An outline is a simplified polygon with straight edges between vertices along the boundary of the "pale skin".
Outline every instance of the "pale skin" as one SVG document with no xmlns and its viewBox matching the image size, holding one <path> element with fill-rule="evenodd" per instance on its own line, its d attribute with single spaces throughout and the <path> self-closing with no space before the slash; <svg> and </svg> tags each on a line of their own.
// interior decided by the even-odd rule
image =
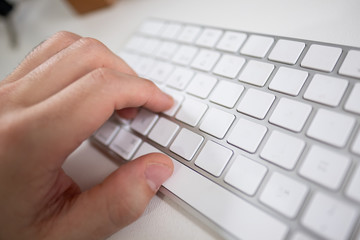
<svg viewBox="0 0 360 240">
<path fill-rule="evenodd" d="M 0 83 L 0 239 L 103 239 L 134 221 L 140 216 L 162 183 L 172 174 L 173 168 L 171 160 L 163 154 L 149 154 L 123 165 L 116 170 L 101 183 L 88 191 L 82 192 L 76 183 L 62 170 L 62 166 L 67 157 L 117 110 L 120 115 L 127 118 L 135 117 L 137 107 L 144 107 L 156 112 L 164 111 L 172 106 L 173 99 L 159 90 L 152 82 L 138 77 L 127 64 L 98 41 L 90 38 L 84 38 L 70 32 L 60 32 L 41 44 L 29 54 L 14 72 Z"/>
</svg>

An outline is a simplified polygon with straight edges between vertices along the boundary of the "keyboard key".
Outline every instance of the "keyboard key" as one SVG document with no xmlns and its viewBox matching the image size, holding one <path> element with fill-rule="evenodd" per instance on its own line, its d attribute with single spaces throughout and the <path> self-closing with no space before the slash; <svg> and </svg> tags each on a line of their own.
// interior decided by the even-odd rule
<svg viewBox="0 0 360 240">
<path fill-rule="evenodd" d="M 164 41 L 158 48 L 155 55 L 156 56 L 161 59 L 168 60 L 170 60 L 173 56 L 178 48 L 179 47 L 177 43 Z"/>
<path fill-rule="evenodd" d="M 233 122 L 235 118 L 235 116 L 234 115 L 215 108 L 210 108 L 205 115 L 199 129 L 209 134 L 218 138 L 223 138 Z"/>
<path fill-rule="evenodd" d="M 220 57 L 220 53 L 215 51 L 204 49 L 202 49 L 197 55 L 191 64 L 192 67 L 201 70 L 206 71 L 210 71 L 213 67 L 219 58 Z"/>
<path fill-rule="evenodd" d="M 155 81 L 160 83 L 164 82 L 172 71 L 173 71 L 174 67 L 172 64 L 165 62 L 158 61 L 155 65 L 149 72 L 147 75 L 150 80 Z"/>
<path fill-rule="evenodd" d="M 356 78 L 360 78 L 360 51 L 350 50 L 347 55 L 339 70 L 339 74 Z"/>
<path fill-rule="evenodd" d="M 240 73 L 239 80 L 244 82 L 258 86 L 264 86 L 268 79 L 274 68 L 274 65 L 267 63 L 251 60 L 247 63 L 247 64 L 242 72 Z"/>
<path fill-rule="evenodd" d="M 241 100 L 237 108 L 237 112 L 238 111 L 256 118 L 260 119 L 264 119 L 272 104 L 276 97 L 272 94 L 250 88 L 245 94 L 243 98 Z"/>
<path fill-rule="evenodd" d="M 330 189 L 335 190 L 339 188 L 343 181 L 344 177 L 345 177 L 351 162 L 349 158 L 339 153 L 320 147 L 314 144 L 310 149 L 299 171 L 299 174 L 313 181 Z"/>
<path fill-rule="evenodd" d="M 117 114 L 115 114 L 113 115 L 116 120 L 119 124 L 128 125 L 130 124 L 132 120 L 131 119 L 127 119 L 122 117 Z"/>
<path fill-rule="evenodd" d="M 360 166 L 358 166 L 354 172 L 346 190 L 346 195 L 352 199 L 360 203 Z"/>
<path fill-rule="evenodd" d="M 184 96 L 180 94 L 176 93 L 173 91 L 169 89 L 164 89 L 165 92 L 172 96 L 174 102 L 173 106 L 169 109 L 163 112 L 165 114 L 172 117 L 172 115 L 173 117 L 181 105 L 184 99 Z"/>
<path fill-rule="evenodd" d="M 359 155 L 360 155 L 360 131 L 358 131 L 357 135 L 351 147 L 351 151 Z"/>
<path fill-rule="evenodd" d="M 135 67 L 136 67 L 139 61 L 140 59 L 141 61 L 141 57 L 140 57 L 136 54 L 126 52 L 122 51 L 119 54 L 119 55 L 130 67 L 134 69 L 135 72 Z"/>
<path fill-rule="evenodd" d="M 306 134 L 310 137 L 337 147 L 344 147 L 347 142 L 350 135 L 355 125 L 356 120 L 352 117 L 337 112 L 331 111 L 324 109 L 319 109 L 314 118 Z"/>
<path fill-rule="evenodd" d="M 280 67 L 273 78 L 269 85 L 269 89 L 283 93 L 293 96 L 297 96 L 298 95 L 306 80 L 308 76 L 307 72 L 295 69 L 284 67 Z"/>
<path fill-rule="evenodd" d="M 112 150 L 120 156 L 126 160 L 130 160 L 132 156 L 139 146 L 141 144 L 142 140 L 138 137 L 131 133 L 121 128 L 117 135 L 109 146 L 111 150 Z"/>
<path fill-rule="evenodd" d="M 234 161 L 229 170 L 225 176 L 224 181 L 229 184 L 250 196 L 254 195 L 261 183 L 267 172 L 267 168 L 264 166 L 244 156 L 239 155 Z"/>
<path fill-rule="evenodd" d="M 197 45 L 210 48 L 214 47 L 220 38 L 223 32 L 222 30 L 207 28 L 205 28 L 201 35 L 199 37 L 196 42 Z"/>
<path fill-rule="evenodd" d="M 289 218 L 293 218 L 296 217 L 308 193 L 309 189 L 307 186 L 286 176 L 276 172 L 275 171 L 267 183 L 260 197 L 260 201 L 265 204 Z"/>
<path fill-rule="evenodd" d="M 194 164 L 201 168 L 213 175 L 219 177 L 226 165 L 230 159 L 233 153 L 230 149 L 224 147 L 212 141 L 208 141 L 203 148 L 199 154 Z"/>
<path fill-rule="evenodd" d="M 278 103 L 278 104 L 269 119 L 270 124 L 271 123 L 290 130 L 296 132 L 300 132 L 308 118 L 310 114 L 312 109 L 311 105 L 307 104 L 301 102 L 286 98 L 281 98 Z"/>
<path fill-rule="evenodd" d="M 209 219 L 226 230 L 239 239 L 265 239 L 280 240 L 285 238 L 290 229 L 283 223 L 231 193 L 217 184 L 213 182 L 192 170 L 177 161 L 174 161 L 174 174 L 162 185 L 166 188 L 198 211 L 203 214 Z"/>
<path fill-rule="evenodd" d="M 241 45 L 242 45 L 246 38 L 246 34 L 237 32 L 230 31 L 226 31 L 225 33 L 219 42 L 216 47 L 217 49 L 234 53 L 238 51 Z"/>
<path fill-rule="evenodd" d="M 226 107 L 229 108 L 233 108 L 235 104 L 239 98 L 244 89 L 242 85 L 234 83 L 232 83 L 228 81 L 220 81 L 210 96 L 210 101 Z"/>
<path fill-rule="evenodd" d="M 105 145 L 108 145 L 116 134 L 120 128 L 116 123 L 109 121 L 107 121 L 98 129 L 94 136 L 95 136 L 95 138 Z"/>
<path fill-rule="evenodd" d="M 317 240 L 309 236 L 304 234 L 305 233 L 295 232 L 297 233 L 293 234 L 291 240 Z"/>
<path fill-rule="evenodd" d="M 246 42 L 242 48 L 240 52 L 240 53 L 251 56 L 255 57 L 264 58 L 274 41 L 274 39 L 270 37 L 261 36 L 257 35 L 251 35 Z"/>
<path fill-rule="evenodd" d="M 355 113 L 360 114 L 360 83 L 356 83 L 353 88 L 344 106 L 345 110 Z"/>
<path fill-rule="evenodd" d="M 138 51 L 143 45 L 146 38 L 138 36 L 134 36 L 126 43 L 125 48 L 125 49 L 134 51 Z"/>
<path fill-rule="evenodd" d="M 263 158 L 286 169 L 290 170 L 294 168 L 300 157 L 302 153 L 306 143 L 302 140 L 287 134 L 274 130 L 271 134 L 264 147 L 260 155 Z"/>
<path fill-rule="evenodd" d="M 150 139 L 164 147 L 168 146 L 171 140 L 172 140 L 179 128 L 179 126 L 173 122 L 165 118 L 161 117 L 160 118 L 153 128 L 149 134 Z"/>
<path fill-rule="evenodd" d="M 157 39 L 151 39 L 149 38 L 145 40 L 142 47 L 140 49 L 141 53 L 143 53 L 149 55 L 153 54 L 157 48 L 161 45 L 161 41 Z"/>
<path fill-rule="evenodd" d="M 177 119 L 191 126 L 196 126 L 204 114 L 208 107 L 207 105 L 201 102 L 194 100 L 190 98 L 188 98 L 184 100 L 184 101 L 180 108 L 180 109 L 176 115 L 176 119 Z"/>
<path fill-rule="evenodd" d="M 342 50 L 341 48 L 326 46 L 316 44 L 312 44 L 309 49 L 301 63 L 301 66 L 307 68 L 318 70 L 326 72 L 331 72 L 334 68 L 341 54 Z"/>
<path fill-rule="evenodd" d="M 161 31 L 160 31 L 164 26 L 165 25 L 163 21 L 159 20 L 149 20 L 145 22 L 140 26 L 139 32 L 149 35 L 154 36 L 160 35 Z"/>
<path fill-rule="evenodd" d="M 348 81 L 344 79 L 336 78 L 318 74 L 315 74 L 306 91 L 304 94 L 305 99 L 324 104 L 333 107 L 337 106 L 340 102 L 346 90 L 348 85 Z"/>
<path fill-rule="evenodd" d="M 326 239 L 334 239 L 341 240 L 350 239 L 350 235 L 353 227 L 356 222 L 357 216 L 358 215 L 357 211 L 350 206 L 345 203 L 332 198 L 322 193 L 316 193 L 311 200 L 310 204 L 306 210 L 304 215 L 302 219 L 302 224 L 309 229 L 313 231 L 322 237 Z"/>
<path fill-rule="evenodd" d="M 189 161 L 191 160 L 199 148 L 204 139 L 203 137 L 185 128 L 182 128 L 181 130 L 170 147 L 170 150 L 180 156 Z"/>
<path fill-rule="evenodd" d="M 166 23 L 162 30 L 162 32 L 160 34 L 161 37 L 168 39 L 176 39 L 176 38 L 179 34 L 182 29 L 182 25 L 178 23 Z"/>
<path fill-rule="evenodd" d="M 141 57 L 137 63 L 133 67 L 135 72 L 140 76 L 147 76 L 147 74 L 153 67 L 156 63 L 154 59 L 147 57 Z"/>
<path fill-rule="evenodd" d="M 135 154 L 132 159 L 135 159 L 144 155 L 151 153 L 160 153 L 162 152 L 148 143 L 147 142 L 143 142 Z"/>
<path fill-rule="evenodd" d="M 193 59 L 198 51 L 198 48 L 191 46 L 186 45 L 182 45 L 175 54 L 172 60 L 174 62 L 185 66 L 189 64 Z"/>
<path fill-rule="evenodd" d="M 253 153 L 256 151 L 267 131 L 267 129 L 265 126 L 249 121 L 245 119 L 241 118 L 237 123 L 230 134 L 228 138 L 228 142 L 242 149 L 251 153 Z"/>
<path fill-rule="evenodd" d="M 300 56 L 305 46 L 305 43 L 301 42 L 288 40 L 280 39 L 278 41 L 268 57 L 270 60 L 284 63 L 289 64 L 295 64 Z"/>
<path fill-rule="evenodd" d="M 144 109 L 142 107 L 130 125 L 131 128 L 137 132 L 143 135 L 147 135 L 150 130 L 158 119 L 158 115 L 154 113 L 149 111 L 150 110 Z"/>
<path fill-rule="evenodd" d="M 214 87 L 217 81 L 217 79 L 215 77 L 204 74 L 199 73 L 195 75 L 195 76 L 190 83 L 187 89 L 187 92 L 191 94 L 200 98 L 207 98 L 211 91 Z"/>
<path fill-rule="evenodd" d="M 193 43 L 200 33 L 201 32 L 201 28 L 197 26 L 188 25 L 184 27 L 182 31 L 179 35 L 178 37 L 178 41 L 188 43 Z"/>
<path fill-rule="evenodd" d="M 244 58 L 226 54 L 224 54 L 219 61 L 215 67 L 213 71 L 215 74 L 230 78 L 235 78 L 245 62 Z"/>
<path fill-rule="evenodd" d="M 193 71 L 186 68 L 181 67 L 177 67 L 168 78 L 167 85 L 174 88 L 181 90 L 185 89 L 185 88 L 191 79 L 193 77 L 194 73 Z"/>
</svg>

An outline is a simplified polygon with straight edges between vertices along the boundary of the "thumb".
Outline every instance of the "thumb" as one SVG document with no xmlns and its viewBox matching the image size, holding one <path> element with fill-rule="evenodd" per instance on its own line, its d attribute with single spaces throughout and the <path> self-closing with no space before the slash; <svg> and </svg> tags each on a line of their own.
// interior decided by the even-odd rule
<svg viewBox="0 0 360 240">
<path fill-rule="evenodd" d="M 137 219 L 143 212 L 151 199 L 164 181 L 172 174 L 173 168 L 173 164 L 169 157 L 158 153 L 152 153 L 139 158 L 123 165 L 109 176 L 100 184 L 81 194 L 74 200 L 67 213 L 64 217 L 65 223 L 57 224 L 57 227 L 63 226 L 62 239 L 95 239 L 104 238 L 124 227 Z M 68 237 L 64 238 L 64 232 Z"/>
</svg>

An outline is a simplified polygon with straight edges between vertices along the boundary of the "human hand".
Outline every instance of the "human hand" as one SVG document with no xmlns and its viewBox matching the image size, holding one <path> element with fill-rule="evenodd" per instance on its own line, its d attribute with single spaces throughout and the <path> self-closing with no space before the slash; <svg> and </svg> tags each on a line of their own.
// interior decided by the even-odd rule
<svg viewBox="0 0 360 240">
<path fill-rule="evenodd" d="M 163 154 L 150 154 L 125 164 L 115 171 L 100 184 L 85 192 L 81 192 L 78 186 L 62 169 L 62 165 L 69 154 L 73 151 L 112 115 L 115 109 L 124 117 L 133 117 L 135 108 L 142 106 L 154 111 L 164 111 L 172 105 L 172 99 L 162 92 L 150 81 L 139 78 L 122 60 L 112 53 L 102 44 L 94 39 L 84 38 L 71 33 L 62 32 L 55 35 L 43 43 L 28 55 L 15 71 L 0 83 L 0 239 L 100 239 L 106 237 L 137 219 L 162 183 L 171 175 L 173 168 L 171 160 Z"/>
</svg>

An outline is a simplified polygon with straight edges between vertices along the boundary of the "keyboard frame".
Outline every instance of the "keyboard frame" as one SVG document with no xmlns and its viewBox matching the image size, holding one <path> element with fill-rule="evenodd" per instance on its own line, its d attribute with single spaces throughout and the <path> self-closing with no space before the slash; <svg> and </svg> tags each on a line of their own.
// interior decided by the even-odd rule
<svg viewBox="0 0 360 240">
<path fill-rule="evenodd" d="M 204 137 L 203 142 L 191 161 L 187 161 L 164 147 L 134 131 L 128 125 L 119 124 L 124 128 L 164 153 L 216 183 L 224 187 L 236 195 L 270 215 L 287 224 L 290 228 L 287 237 L 291 236 L 295 229 L 300 230 L 316 239 L 320 237 L 301 225 L 300 220 L 309 201 L 313 194 L 320 191 L 339 199 L 360 210 L 360 204 L 345 196 L 344 191 L 356 167 L 360 167 L 360 156 L 350 152 L 350 148 L 360 128 L 360 116 L 356 114 L 345 111 L 343 107 L 355 83 L 360 81 L 358 79 L 337 74 L 349 50 L 360 50 L 360 48 L 316 41 L 237 30 L 192 23 L 155 18 L 150 18 L 143 20 L 158 20 L 196 26 L 203 28 L 211 28 L 226 31 L 234 31 L 247 34 L 247 39 L 251 34 L 274 38 L 274 42 L 263 59 L 240 54 L 238 49 L 236 54 L 212 48 L 207 48 L 193 44 L 181 43 L 176 40 L 162 39 L 168 41 L 195 46 L 201 49 L 211 49 L 220 52 L 243 57 L 246 61 L 245 65 L 250 60 L 272 63 L 275 67 L 264 86 L 260 87 L 239 81 L 237 77 L 245 67 L 242 68 L 234 79 L 223 77 L 210 72 L 206 72 L 186 66 L 196 73 L 205 73 L 215 77 L 220 81 L 224 80 L 243 85 L 245 89 L 233 108 L 229 109 L 212 102 L 207 99 L 199 100 L 208 105 L 208 109 L 212 107 L 223 110 L 235 115 L 236 118 L 224 138 L 219 139 L 199 130 L 199 126 L 203 119 L 194 128 L 180 121 L 161 113 L 158 115 L 172 121 L 179 125 L 180 129 L 186 128 Z M 299 175 L 299 169 L 309 149 L 309 144 L 316 144 L 331 150 L 337 149 L 338 151 L 351 159 L 350 168 L 340 188 L 334 191 L 321 186 Z M 290 219 L 260 202 L 259 198 L 269 178 L 274 171 L 290 177 L 309 186 L 309 192 L 296 218 Z M 314 117 L 314 113 L 320 108 L 328 109 L 336 112 L 341 111 L 356 118 L 356 124 L 345 146 L 340 149 L 306 136 L 306 132 Z M 297 137 L 305 141 L 306 145 L 294 169 L 288 170 L 274 164 L 260 157 L 261 152 L 271 133 L 274 129 Z M 249 196 L 223 181 L 224 177 L 235 159 L 240 154 L 266 166 L 268 170 L 262 182 L 254 195 Z M 337 107 L 332 107 L 303 99 L 303 95 L 312 79 L 316 73 L 345 79 L 349 81 L 349 85 L 341 101 Z M 272 124 L 268 120 L 282 96 L 300 101 L 310 103 L 313 107 L 309 117 L 300 133 L 295 133 Z M 255 153 L 249 153 L 226 142 L 227 137 L 239 120 L 239 116 L 253 122 L 260 123 L 266 122 L 267 132 Z M 218 143 L 232 150 L 233 154 L 219 178 L 194 165 L 194 161 L 208 140 Z M 328 73 L 301 67 L 300 64 L 312 44 L 317 44 L 334 47 L 339 47 L 343 50 L 332 72 Z M 244 94 L 249 88 L 253 88 L 270 92 L 275 95 L 275 99 L 269 111 L 264 119 L 260 120 L 239 112 L 236 109 Z M 307 71 L 309 74 L 299 94 L 295 97 L 268 89 L 269 84 L 277 71 L 281 66 Z M 272 50 L 279 39 L 300 41 L 306 44 L 297 62 L 293 65 L 272 61 L 267 59 Z M 159 196 L 168 198 L 180 206 L 207 226 L 214 233 L 225 239 L 237 239 L 186 203 L 163 186 L 159 190 Z M 89 141 L 110 159 L 120 165 L 126 161 L 92 136 Z M 360 234 L 360 221 L 358 216 L 356 225 L 350 238 L 354 238 Z M 187 94 L 186 89 L 179 91 L 188 98 L 192 98 L 199 101 L 198 97 Z M 136 35 L 146 35 L 138 33 L 138 27 L 128 39 Z M 119 123 L 115 113 L 109 120 Z M 181 66 L 169 60 L 163 60 L 177 66 Z M 162 41 L 161 37 L 148 36 Z M 169 145 L 174 141 L 175 136 Z"/>
</svg>

